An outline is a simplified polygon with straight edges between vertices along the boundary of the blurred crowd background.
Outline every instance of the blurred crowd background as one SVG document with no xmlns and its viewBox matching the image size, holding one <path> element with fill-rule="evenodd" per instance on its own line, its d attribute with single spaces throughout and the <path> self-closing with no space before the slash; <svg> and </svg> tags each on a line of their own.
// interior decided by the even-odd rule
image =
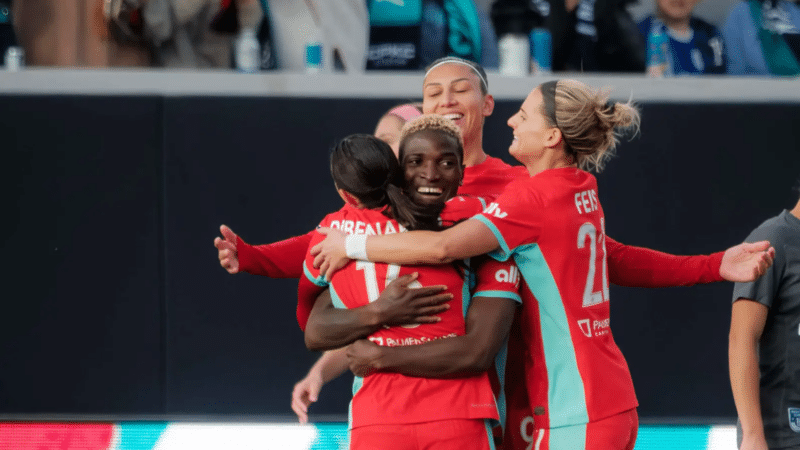
<svg viewBox="0 0 800 450">
<path fill-rule="evenodd" d="M 792 76 L 800 73 L 800 8 L 795 0 L 703 0 L 609 0 L 0 0 L 0 50 L 7 60 L 23 56 L 25 65 L 52 67 L 149 67 L 237 69 L 245 71 L 270 70 L 311 70 L 352 72 L 368 70 L 422 70 L 429 62 L 446 55 L 461 56 L 508 75 L 522 75 L 539 71 L 638 73 L 660 76 L 692 74 L 720 74 L 770 76 Z"/>
</svg>

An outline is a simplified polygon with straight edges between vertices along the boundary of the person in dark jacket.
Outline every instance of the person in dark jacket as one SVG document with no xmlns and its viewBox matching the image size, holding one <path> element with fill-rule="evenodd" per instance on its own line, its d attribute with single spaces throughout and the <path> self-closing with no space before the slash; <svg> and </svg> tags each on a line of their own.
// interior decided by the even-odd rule
<svg viewBox="0 0 800 450">
<path fill-rule="evenodd" d="M 538 26 L 543 26 L 549 30 L 552 36 L 552 67 L 554 71 L 589 72 L 645 72 L 645 41 L 640 34 L 634 21 L 627 8 L 634 0 L 496 0 L 492 6 L 492 17 L 499 34 L 503 23 L 509 20 L 510 11 L 525 10 L 524 14 L 529 17 L 529 29 Z"/>
</svg>

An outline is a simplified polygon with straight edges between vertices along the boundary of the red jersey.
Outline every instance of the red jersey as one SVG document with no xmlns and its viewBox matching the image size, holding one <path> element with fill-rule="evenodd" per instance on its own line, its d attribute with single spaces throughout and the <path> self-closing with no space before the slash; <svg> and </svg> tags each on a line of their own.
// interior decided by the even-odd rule
<svg viewBox="0 0 800 450">
<path fill-rule="evenodd" d="M 498 412 L 488 374 L 460 378 L 444 379 L 411 377 L 399 374 L 380 372 L 364 378 L 356 377 L 351 408 L 351 428 L 368 425 L 415 423 L 451 419 L 499 419 Z M 309 253 L 304 266 L 305 277 L 300 283 L 312 283 L 322 289 L 329 286 L 334 305 L 340 308 L 357 308 L 375 300 L 388 283 L 402 275 L 418 271 L 420 285 L 446 285 L 453 296 L 448 310 L 440 314 L 441 322 L 393 327 L 377 331 L 368 338 L 381 346 L 416 345 L 433 340 L 465 335 L 465 315 L 470 301 L 470 287 L 460 268 L 451 264 L 410 266 L 354 261 L 335 273 L 329 285 L 313 266 L 313 258 Z M 341 229 L 349 234 L 388 234 L 405 231 L 403 227 L 377 210 L 358 209 L 346 204 L 341 210 L 326 217 L 319 226 Z M 518 297 L 519 277 L 494 275 L 504 269 L 506 274 L 516 274 L 511 263 L 488 262 L 477 268 L 479 284 L 475 288 L 475 295 Z M 312 238 L 312 245 L 322 240 L 325 236 L 319 235 Z"/>
<path fill-rule="evenodd" d="M 564 168 L 544 171 L 532 177 L 516 181 L 477 218 L 490 227 L 501 247 L 492 255 L 502 261 L 513 256 L 524 279 L 521 333 L 527 348 L 525 363 L 527 388 L 536 428 L 550 428 L 589 423 L 633 408 L 638 405 L 627 365 L 611 334 L 605 225 L 602 209 L 598 199 L 596 179 L 590 174 L 576 168 Z"/>
<path fill-rule="evenodd" d="M 508 183 L 513 180 L 522 177 L 528 177 L 528 172 L 524 166 L 510 166 L 499 158 L 488 156 L 481 164 L 465 167 L 462 184 L 459 188 L 458 193 L 460 195 L 482 196 L 488 199 L 493 199 L 500 195 Z"/>
</svg>

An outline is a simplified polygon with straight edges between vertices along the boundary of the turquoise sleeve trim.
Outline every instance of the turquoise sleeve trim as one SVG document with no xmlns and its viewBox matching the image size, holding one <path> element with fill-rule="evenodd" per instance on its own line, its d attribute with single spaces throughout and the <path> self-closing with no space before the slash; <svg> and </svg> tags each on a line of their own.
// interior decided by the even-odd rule
<svg viewBox="0 0 800 450">
<path fill-rule="evenodd" d="M 314 277 L 310 270 L 305 262 L 304 262 L 303 266 L 303 270 L 306 277 L 309 281 L 316 285 L 320 287 L 328 287 L 329 283 L 325 279 L 324 275 L 317 276 L 319 277 Z"/>
<path fill-rule="evenodd" d="M 340 297 L 336 291 L 333 285 L 330 285 L 330 292 L 332 303 L 335 308 L 342 309 L 348 309 L 342 301 Z"/>
<path fill-rule="evenodd" d="M 492 290 L 488 290 L 484 291 L 480 291 L 473 294 L 473 298 L 478 297 L 483 297 L 504 298 L 509 299 L 521 304 L 522 300 L 519 294 L 511 292 L 506 291 Z"/>
<path fill-rule="evenodd" d="M 491 230 L 498 242 L 500 248 L 489 253 L 488 255 L 499 261 L 507 261 L 512 255 L 512 251 L 509 247 L 498 228 L 491 221 L 481 214 L 472 217 L 477 220 L 479 220 Z"/>
</svg>

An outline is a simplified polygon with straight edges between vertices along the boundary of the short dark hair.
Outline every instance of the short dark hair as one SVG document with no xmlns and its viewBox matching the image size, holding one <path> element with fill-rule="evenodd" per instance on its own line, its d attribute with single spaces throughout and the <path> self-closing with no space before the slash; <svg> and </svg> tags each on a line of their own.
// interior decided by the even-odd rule
<svg viewBox="0 0 800 450">
<path fill-rule="evenodd" d="M 440 115 L 434 114 L 427 114 L 416 118 L 406 123 L 401 130 L 399 152 L 398 157 L 402 165 L 403 159 L 405 155 L 405 145 L 409 137 L 417 133 L 428 132 L 438 133 L 442 136 L 447 138 L 456 149 L 456 153 L 459 159 L 459 164 L 463 164 L 464 156 L 463 141 L 460 129 L 456 126 L 454 122 Z"/>
</svg>

